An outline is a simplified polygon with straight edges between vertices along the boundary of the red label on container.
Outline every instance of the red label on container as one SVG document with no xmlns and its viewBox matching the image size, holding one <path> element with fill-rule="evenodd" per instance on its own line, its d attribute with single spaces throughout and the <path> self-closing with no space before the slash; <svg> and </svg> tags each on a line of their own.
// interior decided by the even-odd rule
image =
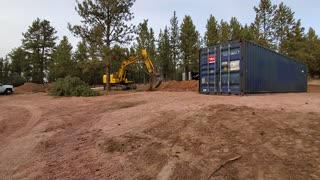
<svg viewBox="0 0 320 180">
<path fill-rule="evenodd" d="M 211 63 L 215 63 L 216 61 L 216 57 L 214 56 L 209 56 L 208 62 Z"/>
</svg>

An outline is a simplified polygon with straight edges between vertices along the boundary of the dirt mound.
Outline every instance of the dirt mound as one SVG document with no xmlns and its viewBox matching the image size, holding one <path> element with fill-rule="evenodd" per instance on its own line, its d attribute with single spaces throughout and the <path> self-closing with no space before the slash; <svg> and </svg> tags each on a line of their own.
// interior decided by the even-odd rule
<svg viewBox="0 0 320 180">
<path fill-rule="evenodd" d="M 21 93 L 32 93 L 47 92 L 49 87 L 49 85 L 40 84 L 32 83 L 25 83 L 25 84 L 16 88 L 15 87 L 16 92 Z"/>
<path fill-rule="evenodd" d="M 197 92 L 198 90 L 198 81 L 170 81 L 162 83 L 162 84 L 159 88 L 160 91 L 179 92 L 188 91 L 192 91 Z"/>
<path fill-rule="evenodd" d="M 320 93 L 320 85 L 309 85 L 308 88 L 308 92 L 311 93 Z"/>
</svg>

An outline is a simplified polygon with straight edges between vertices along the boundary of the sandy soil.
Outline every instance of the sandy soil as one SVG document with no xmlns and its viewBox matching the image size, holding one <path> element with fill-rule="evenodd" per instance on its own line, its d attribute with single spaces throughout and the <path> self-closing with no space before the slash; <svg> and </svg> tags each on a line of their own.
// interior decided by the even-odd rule
<svg viewBox="0 0 320 180">
<path fill-rule="evenodd" d="M 172 179 L 214 179 L 218 180 L 227 179 L 289 179 L 293 180 L 310 179 L 320 179 L 320 94 L 313 93 L 260 95 L 239 97 L 240 96 L 212 96 L 200 95 L 194 92 L 131 92 L 114 95 L 90 98 L 57 98 L 48 96 L 44 93 L 32 94 L 23 94 L 0 97 L 0 179 L 157 179 L 161 180 Z M 240 157 L 234 161 L 228 160 Z"/>
<path fill-rule="evenodd" d="M 40 84 L 30 83 L 26 83 L 23 85 L 15 88 L 15 93 L 18 94 L 35 93 L 44 92 L 48 92 L 48 90 L 50 86 L 49 84 Z"/>
</svg>

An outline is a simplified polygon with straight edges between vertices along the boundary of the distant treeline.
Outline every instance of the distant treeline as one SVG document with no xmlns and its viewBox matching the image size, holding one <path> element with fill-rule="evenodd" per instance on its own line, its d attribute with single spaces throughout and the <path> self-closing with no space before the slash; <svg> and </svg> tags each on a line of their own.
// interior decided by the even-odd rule
<svg viewBox="0 0 320 180">
<path fill-rule="evenodd" d="M 320 75 L 320 40 L 312 27 L 306 32 L 301 25 L 301 19 L 295 19 L 293 11 L 283 3 L 276 5 L 272 4 L 270 0 L 261 0 L 259 5 L 253 8 L 257 16 L 252 24 L 241 24 L 235 16 L 229 21 L 222 20 L 218 21 L 212 14 L 207 22 L 205 35 L 201 36 L 194 24 L 191 16 L 186 15 L 180 24 L 175 11 L 169 25 L 160 30 L 160 34 L 156 37 L 152 28 L 148 26 L 148 20 L 145 20 L 136 27 L 130 24 L 133 17 L 131 10 L 135 0 L 107 0 L 102 1 L 86 0 L 78 2 L 76 10 L 83 20 L 81 25 L 69 25 L 70 31 L 81 40 L 74 49 L 65 36 L 58 42 L 57 32 L 47 20 L 36 19 L 23 35 L 21 46 L 14 49 L 5 57 L 0 59 L 0 82 L 19 85 L 25 82 L 33 82 L 37 83 L 52 82 L 69 75 L 80 78 L 90 85 L 101 84 L 103 74 L 117 71 L 122 60 L 139 53 L 145 47 L 164 80 L 180 80 L 182 72 L 198 71 L 198 51 L 199 47 L 211 46 L 219 43 L 244 38 L 304 62 L 308 65 L 310 76 Z M 134 64 L 129 69 L 129 77 L 137 83 L 145 82 L 148 78 L 142 64 Z M 132 46 L 129 48 L 122 48 L 124 44 Z"/>
</svg>

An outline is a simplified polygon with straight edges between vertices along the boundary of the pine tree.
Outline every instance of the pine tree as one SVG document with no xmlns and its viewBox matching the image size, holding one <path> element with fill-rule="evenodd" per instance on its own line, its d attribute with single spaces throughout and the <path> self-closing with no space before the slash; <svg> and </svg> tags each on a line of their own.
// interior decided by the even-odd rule
<svg viewBox="0 0 320 180">
<path fill-rule="evenodd" d="M 274 28 L 275 26 L 273 21 L 275 13 L 276 7 L 276 6 L 272 4 L 271 0 L 261 0 L 259 5 L 258 7 L 254 7 L 255 13 L 256 11 L 256 16 L 254 24 L 256 29 L 258 29 L 260 35 L 258 41 L 259 44 L 268 47 L 274 48 L 275 39 L 274 38 Z"/>
<path fill-rule="evenodd" d="M 169 31 L 167 27 L 165 27 L 164 32 L 160 31 L 159 37 L 158 52 L 158 58 L 160 63 L 161 71 L 162 75 L 164 80 L 169 80 L 171 79 L 172 69 L 172 62 L 170 62 L 171 60 L 171 55 L 170 38 Z"/>
<path fill-rule="evenodd" d="M 199 34 L 190 16 L 185 16 L 185 17 L 181 26 L 180 38 L 181 44 L 180 43 L 181 48 L 183 63 L 185 73 L 187 73 L 191 71 L 197 72 L 199 67 L 198 62 L 198 50 L 200 46 L 199 43 Z"/>
<path fill-rule="evenodd" d="M 155 57 L 155 41 L 154 32 L 152 28 L 149 29 L 148 24 L 148 20 L 144 20 L 144 22 L 139 24 L 138 29 L 138 37 L 136 37 L 137 45 L 137 51 L 140 52 L 141 52 L 142 49 L 146 49 L 151 59 L 154 59 Z"/>
<path fill-rule="evenodd" d="M 112 61 L 111 56 L 111 46 L 114 44 L 123 44 L 128 43 L 132 38 L 132 34 L 134 31 L 134 25 L 127 25 L 133 18 L 133 13 L 130 11 L 135 1 L 136 0 L 84 0 L 80 2 L 78 0 L 76 10 L 82 18 L 82 25 L 78 25 L 72 26 L 69 23 L 69 28 L 76 36 L 80 36 L 84 40 L 89 43 L 93 43 L 97 41 L 102 41 L 102 47 L 98 47 L 98 49 L 101 53 L 100 59 L 103 58 L 106 65 L 107 84 L 106 85 L 108 92 L 110 89 L 110 70 Z M 100 33 L 94 33 L 98 29 Z"/>
<path fill-rule="evenodd" d="M 47 73 L 49 69 L 49 65 L 51 62 L 51 56 L 53 52 L 55 45 L 55 40 L 57 39 L 56 35 L 56 30 L 51 26 L 49 21 L 45 20 L 40 20 L 38 17 L 32 24 L 29 28 L 26 33 L 23 34 L 24 38 L 22 39 L 23 48 L 27 53 L 28 63 L 32 64 L 31 77 L 32 75 L 32 81 L 36 83 L 43 83 L 45 78 L 47 78 Z"/>
<path fill-rule="evenodd" d="M 76 63 L 80 63 L 85 61 L 89 59 L 88 52 L 87 53 L 87 48 L 84 42 L 82 42 L 82 41 L 78 43 L 77 46 L 76 51 L 74 53 L 74 57 L 73 55 L 74 60 Z"/>
<path fill-rule="evenodd" d="M 30 65 L 26 64 L 27 60 L 25 59 L 27 58 L 26 53 L 21 47 L 18 48 L 14 49 L 10 52 L 8 56 L 10 57 L 11 63 L 11 69 L 12 73 L 13 73 L 19 76 L 22 76 L 25 71 L 25 67 Z"/>
<path fill-rule="evenodd" d="M 301 27 L 301 20 L 298 20 L 293 27 L 292 32 L 291 32 L 283 43 L 283 52 L 291 57 L 295 58 L 302 61 L 306 63 L 305 58 L 306 60 L 306 40 L 304 32 L 305 28 Z"/>
<path fill-rule="evenodd" d="M 231 37 L 230 32 L 230 27 L 228 23 L 222 20 L 221 20 L 219 28 L 219 43 L 224 43 L 230 41 Z"/>
<path fill-rule="evenodd" d="M 2 79 L 0 79 L 3 84 L 9 83 L 10 79 L 9 81 L 10 75 L 10 65 L 8 56 L 7 56 L 3 59 L 2 60 Z"/>
<path fill-rule="evenodd" d="M 292 12 L 292 10 L 282 2 L 278 7 L 275 12 L 274 20 L 274 28 L 275 30 L 274 35 L 276 42 L 277 50 L 282 53 L 282 48 L 281 50 L 282 43 L 283 43 L 290 32 L 290 31 L 294 25 L 294 12 Z"/>
<path fill-rule="evenodd" d="M 53 60 L 50 66 L 50 71 L 49 75 L 50 81 L 55 81 L 60 78 L 64 78 L 67 76 L 74 76 L 76 75 L 75 64 L 73 60 L 72 59 L 72 46 L 69 42 L 67 37 L 65 35 L 56 49 L 56 50 L 53 55 Z"/>
<path fill-rule="evenodd" d="M 319 38 L 316 34 L 314 29 L 312 28 L 310 28 L 306 36 L 306 52 L 305 50 L 306 57 L 305 61 L 309 68 L 309 72 L 312 77 L 316 75 L 320 75 L 320 51 L 319 53 L 320 46 L 320 42 Z"/>
<path fill-rule="evenodd" d="M 0 82 L 3 83 L 4 81 L 4 60 L 1 56 L 0 58 Z"/>
<path fill-rule="evenodd" d="M 119 45 L 115 45 L 112 49 L 111 52 L 111 56 L 113 60 L 112 67 L 111 66 L 112 72 L 118 72 L 119 68 L 120 68 L 121 64 L 123 61 L 124 60 L 129 58 L 128 54 L 128 49 L 120 47 Z M 129 69 L 128 67 L 127 69 Z"/>
<path fill-rule="evenodd" d="M 207 22 L 205 35 L 204 37 L 205 45 L 207 46 L 211 46 L 215 45 L 219 43 L 219 32 L 218 23 L 215 18 L 214 16 L 210 15 L 210 17 Z"/>
<path fill-rule="evenodd" d="M 138 37 L 136 37 L 137 45 L 137 50 L 140 51 L 142 50 L 140 49 L 147 49 L 149 46 L 149 34 L 150 36 L 148 26 L 148 20 L 144 20 L 144 22 L 139 24 L 138 29 Z"/>
<path fill-rule="evenodd" d="M 149 46 L 147 50 L 150 58 L 154 61 L 155 61 L 156 57 L 156 47 L 155 43 L 156 41 L 154 31 L 151 27 L 149 30 Z"/>
<path fill-rule="evenodd" d="M 179 22 L 176 13 L 176 11 L 174 11 L 174 14 L 170 21 L 170 44 L 171 50 L 172 68 L 172 74 L 171 78 L 172 80 L 176 80 L 178 75 L 177 72 L 177 68 L 180 60 L 181 54 L 180 45 L 179 32 L 180 34 Z"/>
<path fill-rule="evenodd" d="M 152 28 L 149 29 L 148 24 L 148 20 L 144 20 L 144 22 L 139 24 L 138 29 L 138 36 L 136 37 L 137 45 L 137 52 L 140 53 L 142 49 L 146 49 L 148 53 L 149 56 L 155 64 L 159 65 L 159 63 L 155 61 L 156 57 L 156 52 L 155 41 L 154 32 Z M 137 80 L 139 82 L 143 81 L 145 84 L 146 80 L 146 73 L 141 74 L 143 73 L 140 72 L 145 72 L 144 70 L 145 68 L 143 64 L 135 64 L 130 68 L 136 73 L 134 74 L 138 74 L 139 78 L 135 80 Z"/>
<path fill-rule="evenodd" d="M 249 27 L 247 24 L 241 29 L 241 38 L 242 38 L 249 41 L 254 41 L 255 39 L 254 26 L 250 25 Z"/>
<path fill-rule="evenodd" d="M 230 39 L 233 40 L 237 40 L 241 39 L 242 33 L 242 27 L 240 23 L 237 19 L 238 18 L 232 17 L 230 21 Z"/>
<path fill-rule="evenodd" d="M 87 61 L 89 61 L 89 57 L 87 48 L 85 43 L 83 42 L 79 42 L 73 56 L 73 60 L 76 64 L 75 69 L 76 67 L 76 76 L 80 77 L 79 78 L 87 83 L 89 83 L 86 78 L 86 75 L 84 75 L 84 67 Z"/>
</svg>

